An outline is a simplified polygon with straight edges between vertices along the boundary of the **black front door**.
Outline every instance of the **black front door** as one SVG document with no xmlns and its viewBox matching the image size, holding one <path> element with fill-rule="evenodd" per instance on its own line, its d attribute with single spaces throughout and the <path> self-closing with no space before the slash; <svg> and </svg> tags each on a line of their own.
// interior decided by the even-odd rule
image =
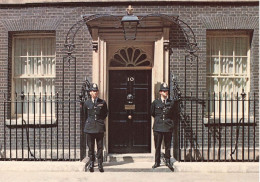
<svg viewBox="0 0 260 182">
<path fill-rule="evenodd" d="M 147 153 L 151 152 L 151 118 L 150 114 L 151 94 L 151 70 L 125 71 L 117 71 L 111 70 L 109 74 L 109 142 L 109 153 Z M 133 100 L 131 101 L 131 96 L 133 96 Z"/>
</svg>

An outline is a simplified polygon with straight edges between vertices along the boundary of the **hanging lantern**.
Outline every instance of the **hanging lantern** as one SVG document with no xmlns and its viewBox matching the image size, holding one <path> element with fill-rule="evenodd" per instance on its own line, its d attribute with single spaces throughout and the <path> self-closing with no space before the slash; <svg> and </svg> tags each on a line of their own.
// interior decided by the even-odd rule
<svg viewBox="0 0 260 182">
<path fill-rule="evenodd" d="M 133 15 L 133 10 L 131 6 L 131 4 L 127 9 L 127 15 L 126 15 L 122 18 L 121 23 L 123 27 L 124 36 L 125 40 L 134 40 L 136 39 L 137 27 L 139 23 L 139 20 L 137 16 Z"/>
</svg>

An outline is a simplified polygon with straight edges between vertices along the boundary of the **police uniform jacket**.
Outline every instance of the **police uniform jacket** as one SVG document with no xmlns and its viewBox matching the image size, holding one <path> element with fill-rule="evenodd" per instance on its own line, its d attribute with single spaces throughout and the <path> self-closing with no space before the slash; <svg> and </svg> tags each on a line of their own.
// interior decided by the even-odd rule
<svg viewBox="0 0 260 182">
<path fill-rule="evenodd" d="M 83 107 L 85 114 L 85 123 L 84 132 L 87 133 L 101 133 L 105 132 L 105 125 L 104 121 L 107 116 L 108 111 L 107 109 L 107 105 L 105 101 L 99 98 L 98 97 L 94 105 L 91 99 L 89 99 L 85 102 Z"/>
<path fill-rule="evenodd" d="M 153 128 L 154 131 L 163 132 L 172 132 L 173 130 L 175 118 L 175 109 L 174 109 L 176 104 L 172 100 L 168 99 L 167 98 L 165 103 L 161 102 L 163 101 L 159 98 L 155 100 L 154 100 L 151 106 L 151 115 L 155 118 Z"/>
</svg>

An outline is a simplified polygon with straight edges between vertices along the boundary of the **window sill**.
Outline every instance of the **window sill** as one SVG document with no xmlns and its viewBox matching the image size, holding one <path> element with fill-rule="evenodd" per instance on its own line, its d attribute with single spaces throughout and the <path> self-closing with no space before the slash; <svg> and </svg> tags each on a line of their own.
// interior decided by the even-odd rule
<svg viewBox="0 0 260 182">
<path fill-rule="evenodd" d="M 44 116 L 43 118 L 29 118 L 29 123 L 27 118 L 23 120 L 25 122 L 22 122 L 22 118 L 20 117 L 16 119 L 12 118 L 10 121 L 10 119 L 6 119 L 5 124 L 7 127 L 12 128 L 42 128 L 53 127 L 57 126 L 57 121 L 55 117 L 52 118 L 52 119 L 49 117 L 45 120 Z"/>
<path fill-rule="evenodd" d="M 231 117 L 226 117 L 226 120 L 224 116 L 221 117 L 219 118 L 220 117 L 215 117 L 215 123 L 234 123 L 232 124 L 239 122 L 242 117 L 238 116 L 238 119 L 237 117 L 233 117 L 231 121 Z M 204 117 L 203 120 L 204 124 L 213 123 L 214 123 L 214 117 L 210 116 L 209 121 L 208 123 L 208 117 Z M 248 116 L 244 116 L 244 123 L 254 123 L 254 118 L 252 115 L 248 120 Z M 241 123 L 243 122 L 242 120 Z"/>
<path fill-rule="evenodd" d="M 244 119 L 244 121 L 242 120 L 241 119 L 243 117 L 236 118 L 232 118 L 232 121 L 230 117 L 229 117 L 225 119 L 225 117 L 221 117 L 219 120 L 219 117 L 215 117 L 215 121 L 214 123 L 214 118 L 211 117 L 208 122 L 208 118 L 203 118 L 203 122 L 206 127 L 211 126 L 240 126 L 238 125 L 243 126 L 252 126 L 257 125 L 254 122 L 254 117 L 250 117 L 248 120 L 248 117 L 245 116 Z M 240 123 L 240 119 L 241 120 L 241 121 Z"/>
</svg>

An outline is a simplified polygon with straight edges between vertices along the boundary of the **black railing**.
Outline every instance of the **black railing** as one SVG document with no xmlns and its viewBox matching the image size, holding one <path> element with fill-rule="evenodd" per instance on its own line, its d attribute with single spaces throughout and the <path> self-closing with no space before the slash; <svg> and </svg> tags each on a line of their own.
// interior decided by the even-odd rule
<svg viewBox="0 0 260 182">
<path fill-rule="evenodd" d="M 259 161 L 259 138 L 258 139 L 259 130 L 258 126 L 259 120 L 259 102 L 255 94 L 250 95 L 250 93 L 246 94 L 243 91 L 241 94 L 227 95 L 229 94 L 215 93 L 202 93 L 200 98 L 194 98 L 192 92 L 187 98 L 179 98 L 180 107 L 179 126 L 179 151 L 178 159 L 181 161 L 211 161 L 215 162 L 224 161 Z"/>
<path fill-rule="evenodd" d="M 70 92 L 67 100 L 65 101 L 59 98 L 59 93 L 32 95 L 22 93 L 19 95 L 15 93 L 15 99 L 11 100 L 4 99 L 3 106 L 4 115 L 2 119 L 3 123 L 3 141 L 1 136 L 2 152 L 2 156 L 0 160 L 63 160 L 80 160 L 81 145 L 80 144 L 81 135 L 80 126 L 81 125 L 80 116 L 77 111 L 81 103 L 80 100 L 74 100 L 70 98 Z M 70 114 L 75 111 L 76 111 L 75 115 Z M 75 104 L 78 108 L 73 108 Z"/>
<path fill-rule="evenodd" d="M 230 95 L 217 93 L 208 94 L 202 93 L 200 98 L 194 98 L 191 92 L 187 98 L 180 97 L 175 99 L 179 101 L 180 109 L 179 115 L 178 140 L 178 160 L 183 161 L 258 161 L 259 151 L 259 127 L 257 127 L 259 122 L 259 101 L 254 94 L 246 93 Z M 81 107 L 88 95 L 85 89 L 81 89 L 84 91 L 80 95 L 80 100 L 74 100 L 72 94 L 68 93 L 65 101 L 57 93 L 33 95 L 17 94 L 13 100 L 4 99 L 2 106 L 3 108 L 3 116 L 1 120 L 3 124 L 2 137 L 0 139 L 2 147 L 0 160 L 38 160 L 42 161 L 49 160 L 69 160 L 73 161 L 83 159 L 86 155 L 86 147 L 85 136 L 83 132 L 84 118 Z M 82 86 L 86 88 L 88 84 L 87 82 Z"/>
</svg>

